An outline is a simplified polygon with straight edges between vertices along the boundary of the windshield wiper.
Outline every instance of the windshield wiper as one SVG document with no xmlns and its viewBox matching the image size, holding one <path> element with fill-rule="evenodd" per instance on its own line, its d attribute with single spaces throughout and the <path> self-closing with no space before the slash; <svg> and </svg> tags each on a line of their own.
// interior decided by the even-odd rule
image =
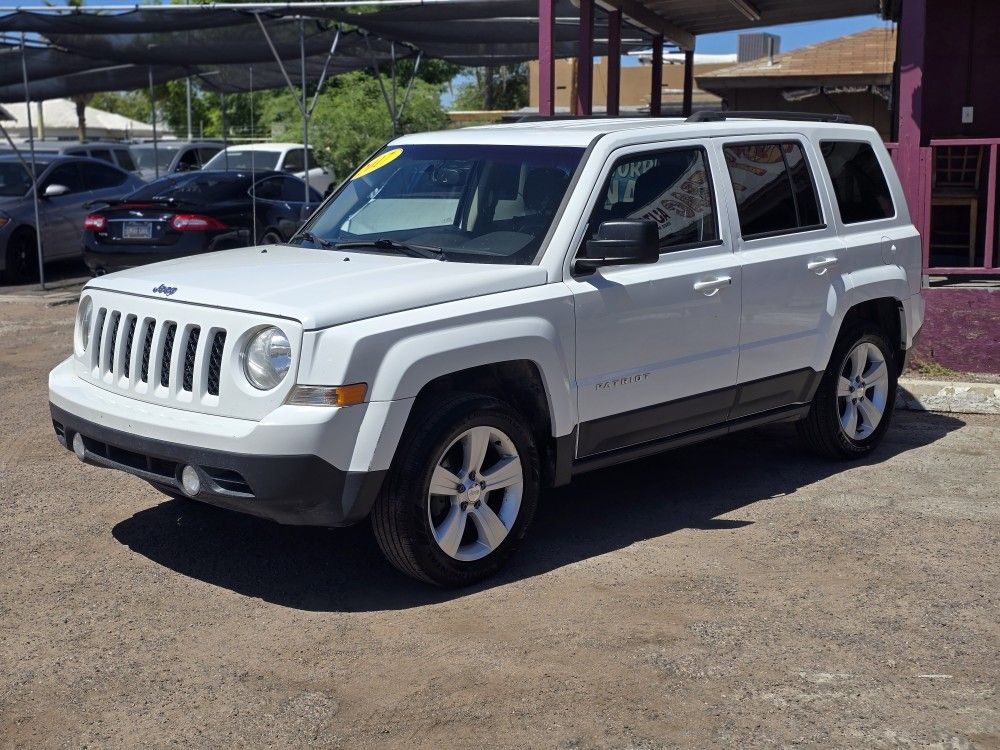
<svg viewBox="0 0 1000 750">
<path fill-rule="evenodd" d="M 307 231 L 296 234 L 290 241 L 290 243 L 300 239 L 320 246 L 325 249 L 330 249 L 335 247 L 334 243 L 326 239 L 317 236 L 311 232 Z"/>
<path fill-rule="evenodd" d="M 335 243 L 334 247 L 339 250 L 369 248 L 392 250 L 411 257 L 444 260 L 444 253 L 443 248 L 402 242 L 387 238 L 380 238 L 375 240 L 354 241 Z"/>
</svg>

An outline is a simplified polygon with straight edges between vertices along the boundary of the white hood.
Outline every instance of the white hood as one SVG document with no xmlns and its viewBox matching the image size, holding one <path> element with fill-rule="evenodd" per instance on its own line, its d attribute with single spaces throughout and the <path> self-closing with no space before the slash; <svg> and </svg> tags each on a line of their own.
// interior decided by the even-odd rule
<svg viewBox="0 0 1000 750">
<path fill-rule="evenodd" d="M 86 287 L 176 301 L 284 317 L 300 321 L 308 330 L 456 300 L 546 284 L 547 274 L 541 267 L 446 262 L 432 259 L 417 259 L 386 253 L 321 250 L 280 245 L 217 252 L 144 266 L 93 279 Z"/>
</svg>

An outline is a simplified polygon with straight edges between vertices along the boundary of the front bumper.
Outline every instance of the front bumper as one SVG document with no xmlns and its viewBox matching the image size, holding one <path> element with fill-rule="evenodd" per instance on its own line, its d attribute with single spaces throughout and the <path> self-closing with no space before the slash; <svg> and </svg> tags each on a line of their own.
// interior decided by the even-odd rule
<svg viewBox="0 0 1000 750">
<path fill-rule="evenodd" d="M 387 467 L 367 461 L 350 465 L 365 417 L 381 416 L 382 404 L 364 404 L 344 409 L 282 406 L 263 420 L 255 421 L 202 414 L 138 401 L 104 390 L 77 377 L 69 359 L 53 370 L 49 377 L 50 410 L 57 437 L 64 446 L 73 451 L 75 436 L 81 437 L 83 458 L 87 463 L 129 472 L 173 494 L 186 494 L 179 479 L 184 466 L 194 466 L 202 485 L 194 499 L 290 525 L 346 526 L 365 519 L 378 495 Z"/>
</svg>

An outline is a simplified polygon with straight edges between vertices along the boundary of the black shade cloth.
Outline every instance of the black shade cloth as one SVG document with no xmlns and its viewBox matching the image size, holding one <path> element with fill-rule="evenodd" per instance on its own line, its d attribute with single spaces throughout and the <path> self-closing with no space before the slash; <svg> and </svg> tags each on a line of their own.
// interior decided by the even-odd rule
<svg viewBox="0 0 1000 750">
<path fill-rule="evenodd" d="M 126 65 L 127 64 L 89 70 L 83 72 L 30 81 L 28 87 L 31 100 L 35 101 L 68 97 L 81 94 L 142 88 L 149 84 L 149 68 L 145 66 Z M 160 83 L 188 76 L 188 69 L 176 66 L 153 66 L 153 83 Z M 0 86 L 0 102 L 25 102 L 23 82 Z"/>
<path fill-rule="evenodd" d="M 258 24 L 254 23 L 232 27 L 135 34 L 52 34 L 48 37 L 55 44 L 79 55 L 145 65 L 186 65 L 264 62 L 275 59 L 271 49 Z M 300 57 L 300 26 L 298 21 L 285 19 L 269 19 L 264 23 L 281 59 Z M 304 23 L 305 53 L 309 56 L 327 52 L 331 45 L 335 32 L 328 24 L 311 18 Z"/>
<path fill-rule="evenodd" d="M 97 67 L 106 67 L 119 64 L 113 61 L 98 60 L 64 52 L 60 50 L 48 48 L 26 47 L 24 52 L 29 80 L 36 80 L 74 73 Z M 23 79 L 21 56 L 23 51 L 19 45 L 0 45 L 0 86 L 22 83 Z"/>
<path fill-rule="evenodd" d="M 538 58 L 538 33 L 537 0 L 499 0 L 495 2 L 464 2 L 391 8 L 376 13 L 358 14 L 336 9 L 311 9 L 308 13 L 359 27 L 383 39 L 411 45 L 429 56 L 468 66 L 511 64 Z M 578 55 L 579 9 L 568 0 L 557 0 L 552 53 L 559 59 Z M 597 13 L 595 20 L 595 40 L 592 51 L 596 55 L 607 54 L 607 27 L 605 14 Z M 647 33 L 628 28 L 623 34 L 623 51 L 650 46 L 651 38 Z"/>
<path fill-rule="evenodd" d="M 18 11 L 0 16 L 0 31 L 33 32 L 45 35 L 56 34 L 95 34 L 150 33 L 226 27 L 255 22 L 251 15 L 242 11 L 207 9 L 136 10 L 111 13 L 88 12 L 84 7 L 80 12 L 66 13 L 47 13 Z"/>
</svg>

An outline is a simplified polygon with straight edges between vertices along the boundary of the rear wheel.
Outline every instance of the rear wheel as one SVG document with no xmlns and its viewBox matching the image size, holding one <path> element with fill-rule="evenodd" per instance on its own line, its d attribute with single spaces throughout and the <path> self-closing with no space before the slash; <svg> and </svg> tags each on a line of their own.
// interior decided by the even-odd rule
<svg viewBox="0 0 1000 750">
<path fill-rule="evenodd" d="M 379 547 L 394 566 L 408 575 L 441 586 L 467 585 L 495 573 L 513 552 L 534 516 L 539 486 L 538 452 L 531 431 L 518 413 L 499 400 L 487 396 L 458 395 L 415 418 L 399 446 L 395 463 L 371 516 Z"/>
<path fill-rule="evenodd" d="M 278 233 L 273 230 L 268 230 L 261 238 L 260 244 L 268 245 L 271 244 L 281 244 L 285 241 Z"/>
<path fill-rule="evenodd" d="M 835 458 L 856 458 L 866 455 L 878 445 L 888 428 L 896 395 L 897 367 L 894 349 L 880 330 L 870 324 L 854 327 L 840 337 L 806 418 L 799 423 L 799 432 L 811 449 L 822 455 Z"/>
<path fill-rule="evenodd" d="M 9 240 L 5 256 L 5 269 L 3 273 L 3 281 L 12 284 L 21 284 L 28 283 L 36 279 L 38 271 L 37 262 L 37 247 L 34 230 L 24 228 L 16 231 Z"/>
</svg>

